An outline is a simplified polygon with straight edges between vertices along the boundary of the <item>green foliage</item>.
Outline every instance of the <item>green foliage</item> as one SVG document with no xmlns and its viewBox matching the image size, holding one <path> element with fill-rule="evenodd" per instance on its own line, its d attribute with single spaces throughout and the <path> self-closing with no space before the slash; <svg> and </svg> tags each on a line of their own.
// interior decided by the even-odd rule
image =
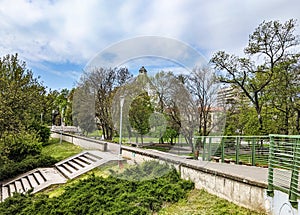
<svg viewBox="0 0 300 215">
<path fill-rule="evenodd" d="M 34 123 L 36 124 L 33 124 L 30 128 L 34 130 L 37 135 L 37 136 L 41 143 L 42 141 L 43 146 L 48 144 L 49 140 L 51 134 L 50 129 L 48 126 L 38 124 Z"/>
<path fill-rule="evenodd" d="M 143 214 L 151 214 L 160 210 L 163 204 L 174 202 L 186 197 L 186 193 L 194 187 L 193 183 L 187 181 L 181 180 L 177 172 L 173 169 L 165 165 L 159 165 L 158 162 L 148 162 L 140 166 L 134 167 L 124 171 L 124 173 L 116 174 L 107 178 L 97 177 L 93 174 L 87 178 L 69 186 L 65 190 L 59 197 L 50 198 L 44 195 L 18 194 L 5 200 L 3 203 L 0 203 L 0 213 L 3 214 L 92 214 L 134 214 L 138 215 Z M 162 172 L 161 171 L 165 173 L 154 179 L 148 176 Z M 128 177 L 135 179 L 141 175 L 144 180 L 124 180 Z"/>
<path fill-rule="evenodd" d="M 144 135 L 148 133 L 150 130 L 150 126 L 149 119 L 154 110 L 152 106 L 150 101 L 150 97 L 146 91 L 135 98 L 132 102 L 129 111 L 129 120 L 132 127 L 137 130 L 140 135 Z"/>
<path fill-rule="evenodd" d="M 18 162 L 24 159 L 25 157 L 30 155 L 33 156 L 40 154 L 42 145 L 36 137 L 35 135 L 29 134 L 25 132 L 22 132 L 17 136 L 10 134 L 6 134 L 0 141 L 0 145 L 2 145 L 1 149 L 1 156 L 7 157 L 8 159 L 13 161 Z"/>
<path fill-rule="evenodd" d="M 21 161 L 20 162 L 16 162 L 11 160 L 6 161 L 6 163 L 2 165 L 0 165 L 0 181 L 7 179 L 12 178 L 18 175 L 34 169 L 40 167 L 48 167 L 54 165 L 58 160 L 53 158 L 53 157 L 45 155 L 37 155 L 33 156 L 28 156 Z"/>
<path fill-rule="evenodd" d="M 240 124 L 239 130 L 244 130 L 244 134 L 265 134 L 271 132 L 278 132 L 286 134 L 300 132 L 300 107 L 296 104 L 299 99 L 299 73 L 300 69 L 299 58 L 299 53 L 295 47 L 300 44 L 299 36 L 294 34 L 296 25 L 296 21 L 291 19 L 283 23 L 276 21 L 270 21 L 261 23 L 249 37 L 248 46 L 244 49 L 245 57 L 240 57 L 228 54 L 224 51 L 220 51 L 215 54 L 211 60 L 217 70 L 223 70 L 218 75 L 218 79 L 243 94 L 249 103 L 247 109 L 251 109 L 251 113 L 249 117 L 242 111 L 238 112 L 238 120 Z M 227 134 L 236 132 L 233 127 L 227 127 Z M 279 126 L 279 131 L 274 124 L 274 120 Z M 274 112 L 271 114 L 267 111 L 270 109 Z M 243 122 L 245 118 L 249 118 L 247 122 Z M 244 102 L 240 100 L 237 105 Z M 254 117 L 256 117 L 256 122 L 254 122 Z M 258 126 L 258 129 L 253 128 Z"/>
<path fill-rule="evenodd" d="M 26 68 L 25 62 L 19 60 L 17 54 L 15 55 L 8 55 L 0 59 L 0 102 L 0 139 L 3 134 L 7 132 L 17 134 L 35 121 L 40 121 L 40 115 L 42 111 L 44 103 L 44 96 L 46 92 L 44 87 L 33 77 L 33 73 Z"/>
</svg>

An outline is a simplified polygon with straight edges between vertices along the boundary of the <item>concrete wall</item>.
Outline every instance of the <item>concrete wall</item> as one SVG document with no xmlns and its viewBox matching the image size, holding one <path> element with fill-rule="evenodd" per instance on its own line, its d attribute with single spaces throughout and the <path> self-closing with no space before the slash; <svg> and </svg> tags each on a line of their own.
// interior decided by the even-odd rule
<svg viewBox="0 0 300 215">
<path fill-rule="evenodd" d="M 103 151 L 107 151 L 107 143 L 103 141 L 97 140 L 92 139 L 80 136 L 69 134 L 64 133 L 62 136 L 62 140 L 72 143 L 75 145 L 77 145 L 85 149 L 95 149 Z M 51 132 L 51 137 L 55 138 L 59 138 L 61 137 L 60 133 Z"/>
<path fill-rule="evenodd" d="M 152 151 L 147 151 L 136 148 L 122 146 L 122 157 L 130 159 L 137 163 L 141 163 L 145 161 L 154 160 L 158 160 L 161 162 L 165 162 L 174 165 L 176 169 L 180 172 L 181 178 L 193 181 L 196 189 L 204 189 L 210 193 L 218 196 L 239 205 L 256 211 L 263 212 L 271 214 L 271 205 L 270 200 L 266 193 L 266 186 L 256 185 L 247 181 L 242 181 L 237 178 L 236 181 L 233 176 L 229 177 L 223 174 L 214 173 L 209 171 L 205 171 L 205 168 L 196 166 L 192 164 L 188 159 L 181 159 L 178 157 L 174 156 L 174 158 Z"/>
<path fill-rule="evenodd" d="M 195 168 L 195 169 L 190 168 L 183 165 L 181 168 L 181 177 L 184 179 L 194 181 L 196 189 L 204 189 L 209 192 L 220 197 L 228 200 L 234 203 L 244 207 L 259 211 L 269 212 L 270 208 L 270 205 L 267 199 L 266 192 L 265 188 L 258 187 L 245 183 L 235 180 L 224 177 L 203 172 L 200 170 Z"/>
</svg>

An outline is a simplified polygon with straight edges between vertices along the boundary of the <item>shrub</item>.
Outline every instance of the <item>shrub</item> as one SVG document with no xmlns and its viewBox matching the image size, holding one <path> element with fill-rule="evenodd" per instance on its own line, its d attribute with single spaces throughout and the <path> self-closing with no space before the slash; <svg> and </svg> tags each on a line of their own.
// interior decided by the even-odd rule
<svg viewBox="0 0 300 215">
<path fill-rule="evenodd" d="M 97 177 L 93 175 L 74 184 L 69 185 L 61 195 L 57 197 L 50 198 L 44 195 L 19 195 L 8 198 L 2 203 L 0 203 L 0 211 L 9 212 L 15 214 L 107 214 L 134 214 L 138 215 L 143 214 L 152 214 L 160 210 L 164 203 L 173 202 L 186 197 L 186 193 L 195 186 L 192 182 L 181 180 L 176 170 L 165 165 L 161 165 L 157 162 L 150 161 L 139 166 L 133 167 L 121 174 L 113 174 L 107 178 Z M 131 174 L 137 176 L 142 173 L 142 180 L 124 180 Z M 154 176 L 154 172 L 165 172 L 157 178 L 149 178 L 143 173 L 147 173 Z M 11 204 L 6 203 L 11 202 Z"/>
<path fill-rule="evenodd" d="M 54 165 L 54 164 L 59 161 L 50 156 L 42 155 L 37 155 L 35 156 L 28 156 L 20 162 L 15 162 L 10 160 L 0 167 L 0 181 L 18 176 L 18 175 L 34 169 L 40 167 L 48 167 Z"/>
<path fill-rule="evenodd" d="M 17 136 L 9 134 L 5 135 L 2 141 L 3 146 L 2 149 L 1 156 L 6 157 L 10 160 L 17 162 L 19 162 L 25 158 L 25 157 L 30 155 L 33 156 L 37 155 L 41 153 L 42 145 L 38 140 L 35 135 L 23 132 L 18 135 Z"/>
<path fill-rule="evenodd" d="M 36 124 L 34 124 L 30 126 L 30 129 L 34 131 L 33 132 L 37 134 L 37 138 L 38 138 L 41 143 L 42 141 L 43 146 L 47 145 L 49 141 L 51 133 L 50 128 L 48 126 L 44 125 Z"/>
</svg>

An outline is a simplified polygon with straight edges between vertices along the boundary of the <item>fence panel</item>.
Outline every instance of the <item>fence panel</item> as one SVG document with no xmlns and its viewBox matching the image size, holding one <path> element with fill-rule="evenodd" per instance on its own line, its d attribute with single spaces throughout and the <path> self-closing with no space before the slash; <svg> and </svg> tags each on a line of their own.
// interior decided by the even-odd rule
<svg viewBox="0 0 300 215">
<path fill-rule="evenodd" d="M 202 160 L 207 160 L 209 161 L 214 160 L 218 162 L 232 163 L 249 165 L 256 166 L 261 166 L 268 167 L 269 147 L 269 136 L 199 136 L 195 138 L 198 143 L 200 142 L 200 150 L 202 154 Z"/>
<path fill-rule="evenodd" d="M 289 194 L 289 199 L 292 205 L 296 207 L 298 206 L 297 200 L 300 196 L 299 170 L 300 166 L 300 136 L 282 135 L 270 135 L 270 155 L 269 160 L 268 183 L 268 194 L 272 197 L 274 190 L 279 190 Z"/>
</svg>

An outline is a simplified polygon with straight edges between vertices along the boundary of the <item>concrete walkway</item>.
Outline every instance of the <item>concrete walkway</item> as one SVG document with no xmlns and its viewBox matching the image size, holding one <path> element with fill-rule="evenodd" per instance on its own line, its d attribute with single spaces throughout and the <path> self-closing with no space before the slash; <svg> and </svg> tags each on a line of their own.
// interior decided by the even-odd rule
<svg viewBox="0 0 300 215">
<path fill-rule="evenodd" d="M 170 161 L 185 165 L 196 169 L 200 169 L 205 172 L 209 172 L 217 175 L 221 175 L 232 179 L 249 183 L 261 187 L 267 188 L 268 169 L 260 167 L 252 166 L 240 165 L 223 163 L 211 162 L 199 160 L 187 159 L 187 157 L 179 156 L 181 155 L 171 154 L 166 152 L 162 152 L 157 150 L 146 150 L 138 148 L 133 147 L 123 146 L 123 148 L 129 149 L 142 153 L 146 153 L 146 154 L 158 159 Z"/>
</svg>

